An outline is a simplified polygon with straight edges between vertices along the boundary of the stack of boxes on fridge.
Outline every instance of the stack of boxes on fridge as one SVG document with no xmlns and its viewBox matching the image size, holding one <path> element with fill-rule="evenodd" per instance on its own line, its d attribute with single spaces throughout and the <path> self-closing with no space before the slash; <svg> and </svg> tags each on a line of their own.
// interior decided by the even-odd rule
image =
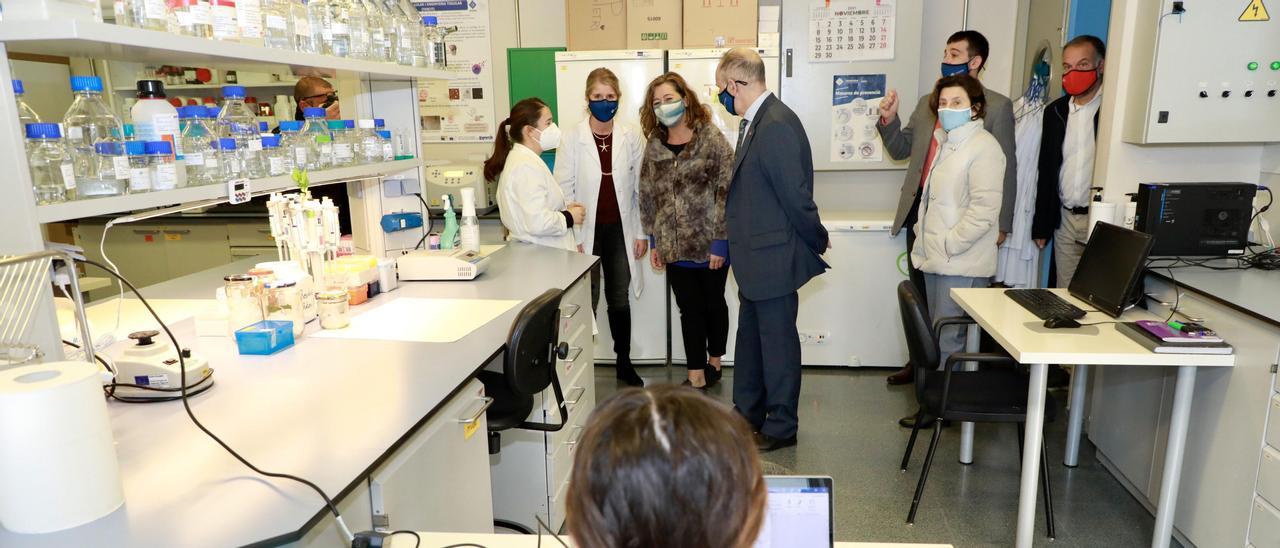
<svg viewBox="0 0 1280 548">
<path fill-rule="evenodd" d="M 566 4 L 567 50 L 676 49 L 715 48 L 757 45 L 759 0 L 569 0 Z"/>
<path fill-rule="evenodd" d="M 130 111 L 133 124 L 123 124 L 102 101 L 102 82 L 98 77 L 74 76 L 70 83 L 76 98 L 61 124 L 40 124 L 38 115 L 23 102 L 21 81 L 13 81 L 21 120 L 25 125 L 29 163 L 38 204 L 216 184 L 242 178 L 253 179 L 286 175 L 295 170 L 315 170 L 395 160 L 389 132 L 377 130 L 384 126 L 382 119 L 354 121 L 326 121 L 324 109 L 306 109 L 307 122 L 283 122 L 280 136 L 268 134 L 266 126 L 244 102 L 244 87 L 225 86 L 223 107 L 186 106 L 176 110 L 166 99 L 162 81 L 150 80 L 138 81 L 138 100 Z"/>
</svg>

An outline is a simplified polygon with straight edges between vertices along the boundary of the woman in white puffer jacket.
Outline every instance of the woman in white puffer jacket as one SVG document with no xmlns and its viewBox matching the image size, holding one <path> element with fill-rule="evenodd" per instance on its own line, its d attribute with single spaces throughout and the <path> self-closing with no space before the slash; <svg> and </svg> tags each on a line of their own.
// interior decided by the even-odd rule
<svg viewBox="0 0 1280 548">
<path fill-rule="evenodd" d="M 929 99 L 940 124 L 934 131 L 938 145 L 924 186 L 918 219 L 914 229 L 918 237 L 911 255 L 912 262 L 925 274 L 926 296 L 932 319 L 964 315 L 949 294 L 952 288 L 986 287 L 997 269 L 999 220 L 1006 158 L 996 139 L 982 127 L 986 104 L 982 83 L 967 75 L 941 78 Z M 951 353 L 963 350 L 965 335 L 960 326 L 949 326 L 939 334 L 942 363 Z"/>
</svg>

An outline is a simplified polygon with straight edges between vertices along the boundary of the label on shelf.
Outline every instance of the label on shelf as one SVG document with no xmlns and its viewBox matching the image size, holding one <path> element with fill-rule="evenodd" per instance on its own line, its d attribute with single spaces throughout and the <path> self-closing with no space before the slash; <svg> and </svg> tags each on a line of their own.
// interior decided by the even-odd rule
<svg viewBox="0 0 1280 548">
<path fill-rule="evenodd" d="M 247 141 L 249 151 L 255 152 L 263 150 L 261 139 L 251 139 Z"/>
<path fill-rule="evenodd" d="M 295 18 L 294 23 L 295 33 L 294 31 L 295 36 L 305 37 L 306 40 L 310 40 L 312 35 L 311 24 L 307 18 L 303 17 L 304 18 Z"/>
<path fill-rule="evenodd" d="M 268 157 L 269 169 L 269 173 L 273 174 L 284 173 L 285 171 L 285 158 L 280 156 Z"/>
<path fill-rule="evenodd" d="M 382 152 L 384 161 L 390 162 L 395 160 L 394 155 L 393 147 L 389 141 L 382 144 Z"/>
<path fill-rule="evenodd" d="M 114 169 L 116 180 L 124 180 L 129 179 L 131 170 L 127 156 L 117 156 L 112 158 L 113 169 Z"/>
<path fill-rule="evenodd" d="M 64 184 L 64 188 L 67 190 L 74 190 L 76 187 L 76 182 L 73 163 L 65 162 L 60 165 L 60 169 Z"/>
<path fill-rule="evenodd" d="M 170 190 L 175 188 L 177 179 L 176 169 L 176 165 L 172 163 L 160 163 L 154 165 L 152 173 L 153 178 L 152 182 L 154 190 Z"/>
<path fill-rule="evenodd" d="M 266 28 L 275 30 L 286 31 L 288 28 L 287 19 L 281 16 L 269 14 L 265 16 Z"/>
<path fill-rule="evenodd" d="M 66 128 L 67 138 L 69 140 L 77 141 L 83 139 L 83 128 L 79 126 L 70 126 Z"/>
<path fill-rule="evenodd" d="M 238 177 L 241 171 L 239 159 L 233 156 L 227 158 L 226 165 L 226 173 L 234 177 Z"/>
<path fill-rule="evenodd" d="M 235 6 L 229 5 L 217 5 L 211 7 L 211 16 L 214 38 L 224 40 L 235 40 L 239 38 L 239 29 L 236 18 L 236 10 Z"/>
<path fill-rule="evenodd" d="M 184 10 L 176 10 L 174 13 L 176 17 L 178 26 L 185 28 L 189 28 L 194 26 L 194 22 L 191 12 Z"/>
<path fill-rule="evenodd" d="M 321 35 L 323 40 L 327 41 L 333 39 L 333 33 L 329 27 L 325 26 L 326 27 L 322 27 Z"/>
<path fill-rule="evenodd" d="M 212 24 L 212 20 L 211 7 L 209 3 L 205 1 L 200 1 L 188 6 L 189 16 L 193 25 L 208 25 Z"/>
<path fill-rule="evenodd" d="M 350 29 L 348 24 L 335 21 L 331 23 L 330 28 L 332 35 L 336 35 L 345 36 L 350 34 Z"/>
<path fill-rule="evenodd" d="M 353 154 L 351 145 L 346 143 L 338 143 L 333 145 L 333 154 L 336 160 L 348 160 L 352 158 Z"/>
<path fill-rule="evenodd" d="M 263 37 L 262 26 L 261 4 L 259 0 L 236 0 L 235 6 L 236 14 L 239 24 L 240 33 L 243 38 L 250 39 L 259 39 Z"/>
<path fill-rule="evenodd" d="M 142 191 L 146 191 L 151 189 L 151 177 L 149 167 L 130 168 L 130 182 L 129 187 L 131 191 L 135 192 Z"/>
<path fill-rule="evenodd" d="M 400 38 L 400 48 L 408 50 L 413 48 L 413 41 L 410 34 L 403 34 Z"/>
<path fill-rule="evenodd" d="M 166 5 L 164 0 L 145 0 L 144 5 L 144 10 L 145 14 L 148 19 L 165 19 L 167 15 Z"/>
<path fill-rule="evenodd" d="M 295 165 L 301 170 L 307 163 L 307 149 L 300 147 L 295 149 L 294 150 L 295 161 Z"/>
<path fill-rule="evenodd" d="M 217 169 L 219 166 L 219 162 L 218 158 L 216 154 L 211 154 L 211 155 L 204 157 L 203 164 L 206 169 Z"/>
<path fill-rule="evenodd" d="M 186 164 L 190 166 L 201 165 L 205 165 L 205 159 L 202 153 L 197 152 L 193 153 L 189 153 L 184 155 L 183 159 Z"/>
</svg>

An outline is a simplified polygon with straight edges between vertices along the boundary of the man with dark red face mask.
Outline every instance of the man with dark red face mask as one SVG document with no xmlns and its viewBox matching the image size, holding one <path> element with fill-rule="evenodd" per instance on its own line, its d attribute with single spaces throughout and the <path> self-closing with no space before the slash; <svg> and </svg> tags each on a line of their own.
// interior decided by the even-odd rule
<svg viewBox="0 0 1280 548">
<path fill-rule="evenodd" d="M 1053 238 L 1056 287 L 1067 287 L 1077 267 L 1088 232 L 1088 208 L 1093 181 L 1096 133 L 1102 93 L 1105 46 L 1096 36 L 1080 35 L 1064 45 L 1062 85 L 1066 95 L 1047 105 L 1043 119 L 1043 132 L 1038 164 L 1039 177 L 1036 208 L 1032 228 L 1032 238 L 1041 249 Z"/>
</svg>

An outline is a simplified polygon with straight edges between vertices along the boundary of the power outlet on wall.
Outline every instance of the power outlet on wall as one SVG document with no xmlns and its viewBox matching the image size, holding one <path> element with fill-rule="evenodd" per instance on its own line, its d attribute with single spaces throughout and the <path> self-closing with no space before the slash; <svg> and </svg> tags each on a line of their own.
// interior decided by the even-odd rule
<svg viewBox="0 0 1280 548">
<path fill-rule="evenodd" d="M 826 331 L 800 331 L 799 336 L 801 344 L 823 345 L 827 343 L 831 337 L 831 333 Z"/>
</svg>

